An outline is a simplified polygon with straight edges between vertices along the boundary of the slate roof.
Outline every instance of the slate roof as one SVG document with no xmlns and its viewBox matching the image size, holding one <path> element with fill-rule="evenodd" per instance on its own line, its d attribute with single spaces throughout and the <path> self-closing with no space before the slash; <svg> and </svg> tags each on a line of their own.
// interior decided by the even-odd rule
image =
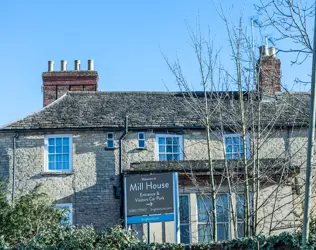
<svg viewBox="0 0 316 250">
<path fill-rule="evenodd" d="M 192 92 L 183 94 L 179 92 L 69 92 L 54 102 L 40 110 L 22 119 L 0 128 L 0 132 L 5 132 L 17 130 L 65 129 L 104 128 L 122 128 L 124 125 L 124 118 L 127 114 L 129 118 L 129 127 L 134 128 L 174 128 L 189 127 L 196 128 L 203 127 L 203 115 L 205 104 L 205 100 L 203 92 Z M 304 125 L 308 124 L 309 100 L 310 96 L 309 93 L 283 93 L 274 101 L 261 101 L 261 122 L 267 124 L 272 123 L 275 125 L 287 125 L 291 124 Z M 240 121 L 240 110 L 237 92 L 218 92 L 207 97 L 212 126 L 220 126 L 221 116 L 224 126 L 236 126 Z M 259 102 L 255 97 L 253 101 L 249 101 L 250 93 L 245 92 L 244 95 L 246 102 L 246 110 L 249 127 L 258 115 L 257 109 Z"/>
</svg>

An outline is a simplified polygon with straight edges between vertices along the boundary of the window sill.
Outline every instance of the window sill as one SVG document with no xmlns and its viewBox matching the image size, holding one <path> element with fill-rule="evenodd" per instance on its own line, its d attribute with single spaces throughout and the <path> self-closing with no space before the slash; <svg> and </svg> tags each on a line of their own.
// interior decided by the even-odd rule
<svg viewBox="0 0 316 250">
<path fill-rule="evenodd" d="M 53 172 L 49 172 L 45 171 L 47 172 L 41 172 L 41 175 L 44 176 L 50 176 L 65 175 L 72 175 L 75 173 L 72 171 L 67 171 Z"/>
<path fill-rule="evenodd" d="M 104 150 L 107 151 L 112 151 L 118 149 L 118 147 L 115 147 L 111 148 L 105 147 Z"/>
<path fill-rule="evenodd" d="M 135 149 L 142 151 L 143 150 L 147 150 L 147 147 L 139 148 L 139 147 Z"/>
</svg>

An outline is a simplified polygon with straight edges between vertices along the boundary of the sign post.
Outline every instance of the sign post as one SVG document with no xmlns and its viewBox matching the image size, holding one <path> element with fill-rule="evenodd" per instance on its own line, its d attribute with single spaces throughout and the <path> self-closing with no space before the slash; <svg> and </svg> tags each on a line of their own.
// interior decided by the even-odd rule
<svg viewBox="0 0 316 250">
<path fill-rule="evenodd" d="M 156 174 L 138 175 L 128 175 L 124 177 L 125 211 L 125 223 L 126 227 L 130 224 L 150 223 L 157 222 L 174 221 L 175 225 L 175 242 L 179 243 L 179 221 L 178 180 L 178 173 L 154 173 Z"/>
</svg>

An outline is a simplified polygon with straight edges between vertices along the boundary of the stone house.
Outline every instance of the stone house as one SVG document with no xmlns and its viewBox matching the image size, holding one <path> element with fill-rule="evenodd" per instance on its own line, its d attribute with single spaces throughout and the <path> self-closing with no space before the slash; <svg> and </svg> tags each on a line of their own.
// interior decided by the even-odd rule
<svg viewBox="0 0 316 250">
<path fill-rule="evenodd" d="M 61 71 L 54 71 L 53 62 L 49 62 L 48 72 L 43 72 L 43 98 L 44 108 L 24 118 L 0 128 L 0 175 L 8 180 L 8 188 L 12 199 L 32 189 L 39 184 L 57 205 L 70 208 L 67 222 L 76 225 L 94 225 L 98 230 L 120 223 L 124 215 L 122 179 L 123 174 L 153 173 L 174 171 L 179 173 L 180 205 L 180 230 L 182 242 L 198 242 L 210 240 L 210 223 L 209 210 L 212 206 L 208 195 L 210 178 L 207 141 L 203 112 L 205 97 L 203 92 L 186 93 L 162 92 L 97 92 L 98 74 L 94 69 L 93 61 L 89 61 L 88 70 L 80 70 L 80 62 L 75 60 L 75 70 L 66 70 L 66 61 L 62 61 Z M 243 236 L 243 184 L 244 176 L 242 160 L 245 154 L 250 170 L 251 185 L 257 181 L 260 185 L 259 195 L 252 191 L 251 200 L 253 205 L 257 201 L 256 212 L 252 206 L 252 215 L 256 215 L 257 231 L 268 234 L 288 230 L 294 230 L 299 226 L 302 182 L 301 174 L 305 161 L 307 134 L 309 93 L 280 93 L 280 60 L 266 52 L 261 57 L 260 87 L 264 96 L 259 96 L 251 92 L 242 93 L 246 104 L 247 124 L 247 141 L 245 146 L 241 134 L 239 96 L 237 92 L 224 92 L 208 93 L 207 98 L 210 104 L 211 129 L 210 151 L 215 170 L 218 201 L 218 240 L 230 239 L 235 233 L 230 211 L 237 211 L 238 236 Z M 150 224 L 152 241 L 173 242 L 172 222 Z M 133 225 L 140 235 L 146 237 L 147 225 Z M 259 166 L 260 178 L 256 178 L 256 173 L 252 166 Z M 260 116 L 260 131 L 256 128 Z M 260 104 L 260 115 L 252 110 L 257 110 Z"/>
</svg>

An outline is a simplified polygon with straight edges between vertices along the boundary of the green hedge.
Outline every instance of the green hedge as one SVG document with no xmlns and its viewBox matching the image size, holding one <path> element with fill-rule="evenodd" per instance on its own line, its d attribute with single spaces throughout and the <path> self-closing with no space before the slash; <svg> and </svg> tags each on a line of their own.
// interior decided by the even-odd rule
<svg viewBox="0 0 316 250">
<path fill-rule="evenodd" d="M 39 192 L 39 187 L 27 194 L 17 199 L 12 203 L 7 201 L 5 193 L 1 192 L 2 188 L 0 180 L 0 250 L 17 249 L 28 250 L 46 249 L 51 250 L 57 249 L 66 250 L 94 249 L 101 250 L 101 249 L 112 250 L 120 249 L 135 250 L 141 249 L 148 250 L 168 250 L 189 249 L 193 250 L 228 249 L 255 249 L 259 246 L 260 249 L 300 249 L 301 234 L 297 233 L 281 233 L 280 235 L 267 237 L 259 235 L 253 238 L 246 238 L 224 242 L 217 244 L 193 244 L 191 245 L 166 243 L 160 244 L 155 243 L 149 244 L 139 241 L 135 233 L 126 231 L 119 226 L 117 226 L 108 231 L 97 232 L 91 227 L 82 227 L 64 226 L 60 225 L 60 221 L 63 217 L 64 212 L 54 208 L 49 202 L 46 195 Z M 314 249 L 316 246 L 316 220 L 312 220 L 310 227 L 310 240 L 309 249 Z"/>
<path fill-rule="evenodd" d="M 259 245 L 259 249 L 300 249 L 300 242 L 301 238 L 299 234 L 282 233 L 278 235 L 266 237 L 264 236 L 260 236 L 252 238 L 246 238 L 224 242 L 217 244 L 194 244 L 190 245 L 166 243 L 153 243 L 149 244 L 139 241 L 133 232 L 128 232 L 119 226 L 115 227 L 109 231 L 105 232 L 97 232 L 91 227 L 87 227 L 77 228 L 68 226 L 59 226 L 52 229 L 43 231 L 30 237 L 25 238 L 23 241 L 13 245 L 5 242 L 4 237 L 0 236 L 0 249 L 15 249 L 28 250 L 46 249 L 50 250 L 57 249 L 65 250 L 86 249 L 105 249 L 114 250 L 118 249 L 131 250 L 136 250 L 140 249 L 147 250 L 177 250 L 184 249 L 199 250 L 232 249 L 245 249 L 249 250 L 256 249 Z M 316 241 L 314 241 L 309 243 L 309 249 L 315 249 Z"/>
</svg>

